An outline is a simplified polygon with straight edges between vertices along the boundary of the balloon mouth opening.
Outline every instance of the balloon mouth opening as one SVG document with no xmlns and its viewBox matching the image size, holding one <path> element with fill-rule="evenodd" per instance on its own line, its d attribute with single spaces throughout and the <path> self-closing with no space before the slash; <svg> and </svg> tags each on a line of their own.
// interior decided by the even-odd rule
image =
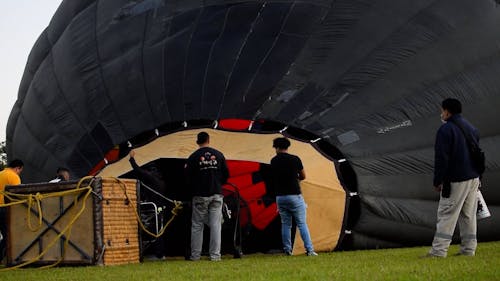
<svg viewBox="0 0 500 281">
<path fill-rule="evenodd" d="M 144 132 L 116 146 L 106 154 L 106 158 L 93 169 L 91 175 L 136 178 L 130 173 L 132 169 L 127 156 L 131 149 L 135 149 L 135 158 L 138 165 L 148 169 L 155 165 L 172 189 L 170 196 L 177 200 L 189 200 L 189 196 L 184 187 L 184 164 L 189 155 L 197 149 L 196 138 L 199 132 L 206 131 L 210 136 L 210 145 L 223 152 L 230 167 L 231 179 L 238 179 L 232 182 L 239 188 L 238 192 L 243 194 L 245 189 L 246 202 L 253 202 L 248 204 L 248 215 L 238 216 L 243 219 L 239 222 L 244 230 L 247 224 L 253 232 L 250 239 L 255 238 L 255 249 L 265 252 L 280 248 L 280 223 L 277 217 L 274 195 L 266 187 L 266 167 L 276 152 L 272 147 L 273 140 L 278 137 L 288 137 L 291 142 L 290 153 L 298 155 L 302 160 L 307 175 L 306 180 L 301 182 L 301 188 L 305 198 L 311 202 L 311 213 L 317 207 L 318 216 L 310 215 L 321 221 L 316 224 L 330 229 L 330 233 L 338 233 L 324 241 L 323 249 L 330 251 L 344 238 L 342 229 L 352 224 L 345 220 L 344 214 L 354 205 L 347 203 L 350 192 L 357 191 L 355 175 L 349 163 L 341 152 L 325 138 L 319 137 L 309 132 L 280 123 L 269 121 L 257 121 L 233 119 L 213 121 L 201 120 L 186 122 L 171 123 L 161 127 Z M 332 206 L 337 206 L 328 217 L 328 222 L 321 218 L 324 209 L 328 209 Z M 270 240 L 266 249 L 262 249 L 262 240 Z M 230 193 L 236 191 L 226 186 L 226 192 Z M 246 241 L 247 245 L 253 243 Z M 351 216 L 346 220 L 351 220 Z"/>
</svg>

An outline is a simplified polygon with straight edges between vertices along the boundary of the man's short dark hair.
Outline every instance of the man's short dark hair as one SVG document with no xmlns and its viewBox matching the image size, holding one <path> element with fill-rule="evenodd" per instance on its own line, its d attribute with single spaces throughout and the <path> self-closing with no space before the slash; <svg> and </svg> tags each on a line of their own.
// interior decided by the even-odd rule
<svg viewBox="0 0 500 281">
<path fill-rule="evenodd" d="M 280 137 L 273 140 L 273 146 L 274 148 L 283 149 L 288 149 L 288 148 L 291 144 L 289 140 L 287 138 L 283 137 Z"/>
<path fill-rule="evenodd" d="M 445 111 L 446 110 L 452 114 L 460 114 L 462 111 L 462 105 L 459 100 L 452 98 L 448 98 L 442 101 L 442 107 Z"/>
<path fill-rule="evenodd" d="M 199 134 L 198 132 L 197 139 L 196 143 L 200 145 L 200 144 L 204 144 L 204 143 L 208 142 L 209 138 L 209 134 L 205 132 L 200 132 Z"/>
<path fill-rule="evenodd" d="M 17 168 L 17 167 L 21 168 L 24 167 L 24 164 L 22 160 L 18 159 L 13 159 L 8 165 L 8 167 L 13 168 Z"/>
<path fill-rule="evenodd" d="M 56 172 L 58 174 L 62 172 L 68 172 L 69 174 L 69 169 L 68 169 L 64 167 L 59 167 Z"/>
</svg>

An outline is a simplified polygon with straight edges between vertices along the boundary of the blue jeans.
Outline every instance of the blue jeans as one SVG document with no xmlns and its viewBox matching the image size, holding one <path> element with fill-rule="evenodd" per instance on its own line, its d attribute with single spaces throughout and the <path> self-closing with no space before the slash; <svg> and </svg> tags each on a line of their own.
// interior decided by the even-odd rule
<svg viewBox="0 0 500 281">
<path fill-rule="evenodd" d="M 221 235 L 222 213 L 223 196 L 219 194 L 216 194 L 209 197 L 194 196 L 192 202 L 192 216 L 191 239 L 191 260 L 199 260 L 201 255 L 203 239 L 203 235 L 204 225 L 207 224 L 210 229 L 210 237 L 209 254 L 211 260 L 219 260 L 221 257 L 220 253 L 221 245 Z"/>
<path fill-rule="evenodd" d="M 289 195 L 277 196 L 276 199 L 281 219 L 281 230 L 282 236 L 283 248 L 285 252 L 292 252 L 291 234 L 292 222 L 292 217 L 294 218 L 298 228 L 306 250 L 308 252 L 314 251 L 309 232 L 306 220 L 306 205 L 302 195 Z"/>
</svg>

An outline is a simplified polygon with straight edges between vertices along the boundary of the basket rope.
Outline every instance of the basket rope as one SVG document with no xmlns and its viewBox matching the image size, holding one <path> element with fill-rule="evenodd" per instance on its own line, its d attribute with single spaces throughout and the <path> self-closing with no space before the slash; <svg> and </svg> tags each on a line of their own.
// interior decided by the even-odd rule
<svg viewBox="0 0 500 281">
<path fill-rule="evenodd" d="M 47 193 L 25 194 L 20 194 L 4 191 L 0 192 L 11 201 L 6 204 L 0 204 L 0 207 L 5 207 L 23 204 L 27 204 L 27 215 L 28 227 L 31 231 L 36 232 L 40 230 L 43 226 L 43 211 L 41 207 L 41 202 L 45 199 L 55 197 L 74 196 L 74 206 L 78 205 L 80 194 L 84 193 L 81 203 L 81 208 L 73 216 L 69 223 L 64 228 L 47 246 L 39 255 L 28 261 L 11 267 L 0 269 L 0 272 L 21 268 L 38 261 L 57 243 L 62 236 L 66 236 L 65 242 L 63 248 L 63 253 L 55 263 L 40 267 L 41 268 L 49 268 L 58 265 L 63 259 L 70 240 L 71 230 L 74 224 L 85 210 L 86 202 L 90 194 L 94 193 L 92 189 L 91 185 L 95 177 L 91 176 L 87 176 L 80 179 L 75 188 L 70 190 Z M 133 210 L 137 221 L 143 231 L 148 234 L 156 238 L 160 237 L 182 209 L 182 202 L 174 200 L 170 201 L 175 205 L 171 211 L 172 216 L 158 234 L 150 232 L 143 223 L 136 208 L 133 204 L 128 204 Z M 119 183 L 127 200 L 131 202 L 127 191 L 126 185 L 122 180 L 112 177 L 107 179 L 114 180 Z M 31 212 L 32 207 L 38 212 L 38 225 L 32 226 Z M 86 180 L 90 180 L 84 187 L 83 184 Z"/>
<path fill-rule="evenodd" d="M 81 193 L 85 193 L 82 200 L 81 207 L 74 215 L 68 224 L 63 229 L 47 246 L 39 255 L 28 261 L 11 267 L 0 269 L 0 271 L 6 271 L 20 268 L 33 263 L 41 259 L 57 242 L 64 234 L 66 237 L 63 249 L 63 253 L 59 259 L 55 263 L 40 267 L 41 269 L 53 267 L 59 264 L 62 260 L 64 258 L 65 252 L 70 240 L 72 226 L 85 210 L 86 201 L 91 193 L 92 189 L 91 185 L 93 178 L 89 176 L 81 179 L 78 183 L 75 189 L 41 194 L 42 193 L 30 194 L 19 194 L 8 192 L 3 192 L 12 202 L 0 205 L 2 207 L 24 204 L 28 205 L 27 210 L 28 226 L 31 231 L 36 232 L 42 227 L 42 221 L 43 215 L 41 205 L 41 201 L 47 198 L 74 195 L 75 207 L 78 203 L 78 198 Z M 35 203 L 37 207 L 39 220 L 39 224 L 36 228 L 31 225 L 31 219 L 30 210 Z M 86 186 L 82 186 L 82 182 L 91 179 Z"/>
<path fill-rule="evenodd" d="M 162 236 L 166 229 L 172 222 L 179 213 L 183 208 L 182 202 L 174 200 L 169 199 L 172 204 L 174 204 L 174 206 L 171 211 L 172 216 L 170 218 L 157 234 L 153 233 L 147 229 L 140 218 L 140 217 L 136 207 L 135 209 L 132 205 L 129 205 L 133 210 L 137 220 L 142 230 L 149 235 L 156 238 Z M 116 180 L 120 183 L 120 185 L 122 188 L 125 195 L 126 199 L 130 201 L 127 192 L 126 188 L 126 184 L 118 178 L 113 178 Z"/>
</svg>

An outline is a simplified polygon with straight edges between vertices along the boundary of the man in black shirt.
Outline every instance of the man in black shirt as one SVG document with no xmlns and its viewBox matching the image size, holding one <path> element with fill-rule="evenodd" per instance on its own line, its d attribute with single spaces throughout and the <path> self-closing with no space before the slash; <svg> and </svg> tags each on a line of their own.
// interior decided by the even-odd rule
<svg viewBox="0 0 500 281">
<path fill-rule="evenodd" d="M 210 260 L 215 261 L 220 261 L 222 210 L 223 201 L 222 186 L 227 180 L 229 175 L 224 155 L 216 149 L 209 147 L 209 135 L 205 132 L 200 132 L 197 137 L 197 143 L 200 147 L 187 159 L 186 170 L 189 184 L 193 195 L 192 204 L 191 250 L 190 260 L 196 261 L 200 259 L 202 249 L 204 224 L 208 225 L 210 229 L 210 243 L 209 250 Z"/>
<path fill-rule="evenodd" d="M 299 180 L 305 180 L 305 174 L 302 163 L 299 157 L 288 153 L 288 148 L 291 142 L 286 138 L 283 137 L 274 139 L 273 146 L 276 151 L 276 156 L 271 160 L 272 182 L 273 187 L 276 194 L 276 200 L 281 219 L 282 229 L 282 240 L 284 251 L 287 255 L 292 255 L 291 231 L 292 223 L 292 218 L 294 218 L 298 227 L 308 256 L 317 256 L 314 250 L 311 240 L 306 220 L 306 204 L 301 194 Z"/>
</svg>

